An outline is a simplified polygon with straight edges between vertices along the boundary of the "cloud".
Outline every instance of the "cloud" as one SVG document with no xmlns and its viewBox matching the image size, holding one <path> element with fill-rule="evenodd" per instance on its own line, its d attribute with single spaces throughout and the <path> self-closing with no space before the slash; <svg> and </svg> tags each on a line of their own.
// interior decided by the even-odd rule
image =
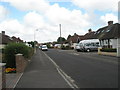
<svg viewBox="0 0 120 90">
<path fill-rule="evenodd" d="M 90 22 L 88 22 L 89 17 L 90 18 L 88 14 L 87 13 L 83 14 L 80 10 L 73 10 L 71 11 L 63 7 L 61 7 L 57 4 L 55 4 L 53 5 L 49 8 L 45 14 L 45 15 L 49 21 L 49 22 L 57 25 L 62 24 L 62 32 L 63 30 L 64 34 L 68 34 L 67 35 L 75 32 L 79 32 L 81 28 L 82 29 L 85 28 L 89 26 L 90 26 Z M 82 30 L 80 34 L 83 34 Z"/>
<path fill-rule="evenodd" d="M 98 18 L 94 17 L 95 15 L 88 12 L 84 12 L 84 13 L 80 10 L 76 9 L 72 10 L 70 10 L 64 7 L 60 7 L 58 3 L 51 5 L 47 2 L 44 0 L 35 0 L 37 1 L 31 0 L 24 0 L 22 3 L 21 0 L 3 0 L 1 1 L 8 2 L 13 6 L 20 10 L 25 11 L 27 11 L 25 15 L 23 16 L 23 20 L 19 21 L 20 20 L 14 19 L 4 20 L 4 21 L 0 23 L 0 26 L 1 30 L 5 30 L 7 34 L 7 31 L 10 36 L 18 36 L 27 41 L 31 41 L 34 40 L 34 31 L 35 33 L 35 38 L 38 42 L 55 41 L 60 35 L 60 31 L 59 24 L 63 25 L 62 26 L 62 37 L 68 38 L 67 37 L 70 33 L 72 36 L 75 32 L 76 33 L 80 35 L 83 35 L 88 32 L 86 31 L 90 28 L 92 28 L 92 26 L 96 26 L 98 25 L 97 22 L 99 22 L 103 25 L 111 19 L 115 21 L 116 23 L 116 17 L 114 14 L 110 13 L 103 15 Z M 105 8 L 101 6 L 102 8 L 99 7 L 98 3 L 103 4 L 105 5 L 106 4 L 101 2 L 103 1 L 94 0 L 90 0 L 91 2 L 88 1 L 87 3 L 83 0 L 79 0 L 81 1 L 83 5 L 79 4 L 81 2 L 79 2 L 76 0 L 73 2 L 76 3 L 81 7 L 85 8 L 86 10 L 90 9 L 94 9 L 95 11 L 95 5 L 97 10 L 106 10 L 110 8 L 106 7 Z M 39 29 L 37 32 L 36 29 Z M 106 0 L 105 2 L 107 3 Z M 113 7 L 112 9 L 114 10 Z M 96 6 L 98 5 L 98 7 Z M 89 5 L 90 4 L 92 5 Z M 89 6 L 86 6 L 87 5 Z"/>
<path fill-rule="evenodd" d="M 118 11 L 117 7 L 118 9 L 118 1 L 120 0 L 86 0 L 88 1 L 84 0 L 72 0 L 73 3 L 81 8 L 83 8 L 87 10 L 87 11 L 91 10 L 90 11 L 98 10 L 103 11 L 109 10 L 112 11 L 110 10 L 114 11 Z"/>
<path fill-rule="evenodd" d="M 24 17 L 24 24 L 26 24 L 26 26 L 31 27 L 35 27 L 35 28 L 39 27 L 43 27 L 44 23 L 45 24 L 43 16 L 42 16 L 39 14 L 33 11 L 34 12 L 28 12 Z"/>
<path fill-rule="evenodd" d="M 33 10 L 40 11 L 41 13 L 45 11 L 49 8 L 49 3 L 45 1 L 47 0 L 23 0 L 25 1 L 17 0 L 0 0 L 3 2 L 8 2 L 12 5 L 10 6 L 13 6 L 20 10 L 24 11 L 28 11 Z"/>
<path fill-rule="evenodd" d="M 0 6 L 0 21 L 4 19 L 7 15 L 8 14 L 8 10 L 4 7 L 1 5 Z"/>
<path fill-rule="evenodd" d="M 100 19 L 103 23 L 104 24 L 108 24 L 105 22 L 111 21 L 118 22 L 118 17 L 115 15 L 111 13 L 109 13 L 105 14 L 105 15 L 100 17 Z"/>
</svg>

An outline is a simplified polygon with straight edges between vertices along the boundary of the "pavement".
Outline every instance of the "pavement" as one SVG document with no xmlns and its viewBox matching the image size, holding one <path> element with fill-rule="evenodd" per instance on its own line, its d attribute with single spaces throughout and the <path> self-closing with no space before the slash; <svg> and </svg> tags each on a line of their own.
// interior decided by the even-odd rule
<svg viewBox="0 0 120 90">
<path fill-rule="evenodd" d="M 15 89 L 20 88 L 71 88 L 69 84 L 58 71 L 56 67 L 42 51 L 38 49 L 36 52 L 36 53 L 32 58 L 29 64 L 26 68 L 22 76 L 15 87 Z"/>
</svg>

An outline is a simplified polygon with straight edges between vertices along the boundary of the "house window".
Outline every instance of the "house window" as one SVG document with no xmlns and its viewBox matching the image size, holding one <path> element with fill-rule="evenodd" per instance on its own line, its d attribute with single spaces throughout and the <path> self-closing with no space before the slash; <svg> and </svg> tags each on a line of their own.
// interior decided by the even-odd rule
<svg viewBox="0 0 120 90">
<path fill-rule="evenodd" d="M 101 31 L 104 32 L 104 30 Z"/>
<path fill-rule="evenodd" d="M 96 32 L 99 33 L 100 33 L 100 31 Z"/>
<path fill-rule="evenodd" d="M 105 40 L 105 44 L 108 44 L 108 40 Z"/>
<path fill-rule="evenodd" d="M 109 29 L 105 32 L 109 32 L 110 30 Z"/>
</svg>

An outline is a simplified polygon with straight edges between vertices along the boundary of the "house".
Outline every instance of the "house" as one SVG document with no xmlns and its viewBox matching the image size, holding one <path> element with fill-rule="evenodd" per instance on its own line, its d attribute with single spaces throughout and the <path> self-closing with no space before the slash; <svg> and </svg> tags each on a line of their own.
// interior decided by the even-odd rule
<svg viewBox="0 0 120 90">
<path fill-rule="evenodd" d="M 13 39 L 7 35 L 5 35 L 5 31 L 2 31 L 2 33 L 0 33 L 0 49 L 4 48 L 7 44 L 13 42 Z"/>
<path fill-rule="evenodd" d="M 11 37 L 5 34 L 5 31 L 2 31 L 2 33 L 0 33 L 0 49 L 4 48 L 7 44 L 12 42 L 19 43 L 23 43 L 23 39 L 22 41 L 19 37 L 17 39 L 15 36 Z"/>
<path fill-rule="evenodd" d="M 71 48 L 75 48 L 76 45 L 82 40 L 83 40 L 83 35 L 79 35 L 75 33 L 74 34 L 73 36 L 69 35 L 65 43 L 68 43 L 69 44 Z"/>
<path fill-rule="evenodd" d="M 23 39 L 22 41 L 19 37 L 17 39 L 14 35 L 12 38 L 12 40 L 16 43 L 23 43 Z"/>
<path fill-rule="evenodd" d="M 87 33 L 83 36 L 83 40 L 93 39 L 97 39 L 99 38 L 95 37 L 95 31 L 92 31 L 92 29 L 89 29 L 88 32 L 89 33 Z"/>
<path fill-rule="evenodd" d="M 120 36 L 120 24 L 118 23 L 113 24 L 113 21 L 109 21 L 108 24 L 108 26 L 103 27 L 97 30 L 95 33 L 94 37 L 98 38 L 100 42 L 100 45 L 104 48 L 117 48 L 117 40 Z"/>
</svg>

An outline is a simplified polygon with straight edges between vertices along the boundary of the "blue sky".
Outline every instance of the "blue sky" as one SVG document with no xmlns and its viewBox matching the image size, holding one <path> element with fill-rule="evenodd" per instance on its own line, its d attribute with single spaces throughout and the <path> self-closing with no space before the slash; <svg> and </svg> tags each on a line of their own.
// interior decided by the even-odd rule
<svg viewBox="0 0 120 90">
<path fill-rule="evenodd" d="M 91 28 L 94 30 L 96 30 L 106 25 L 109 20 L 113 20 L 115 24 L 116 23 L 117 23 L 118 12 L 116 8 L 117 8 L 117 6 L 118 0 L 109 0 L 109 2 L 102 0 L 101 1 L 95 0 L 91 0 L 87 2 L 84 1 L 86 0 L 71 0 L 71 2 L 63 2 L 64 0 L 61 2 L 47 2 L 44 0 L 28 0 L 21 2 L 21 0 L 1 0 L 0 3 L 0 11 L 1 9 L 0 16 L 0 26 L 1 27 L 0 29 L 5 30 L 7 34 L 8 34 L 11 36 L 16 36 L 16 35 L 27 41 L 33 40 L 33 37 L 29 38 L 32 34 L 33 36 L 33 31 L 37 28 L 41 28 L 44 30 L 37 33 L 36 38 L 39 42 L 55 41 L 58 37 L 59 33 L 59 28 L 57 24 L 61 23 L 62 25 L 62 36 L 66 38 L 69 34 L 74 35 L 72 34 L 76 33 L 80 35 L 87 33 L 87 31 L 90 27 Z M 27 29 L 28 33 L 23 32 Z M 43 36 L 41 37 L 43 38 L 39 38 L 39 35 Z M 45 37 L 46 35 L 50 38 Z"/>
</svg>

